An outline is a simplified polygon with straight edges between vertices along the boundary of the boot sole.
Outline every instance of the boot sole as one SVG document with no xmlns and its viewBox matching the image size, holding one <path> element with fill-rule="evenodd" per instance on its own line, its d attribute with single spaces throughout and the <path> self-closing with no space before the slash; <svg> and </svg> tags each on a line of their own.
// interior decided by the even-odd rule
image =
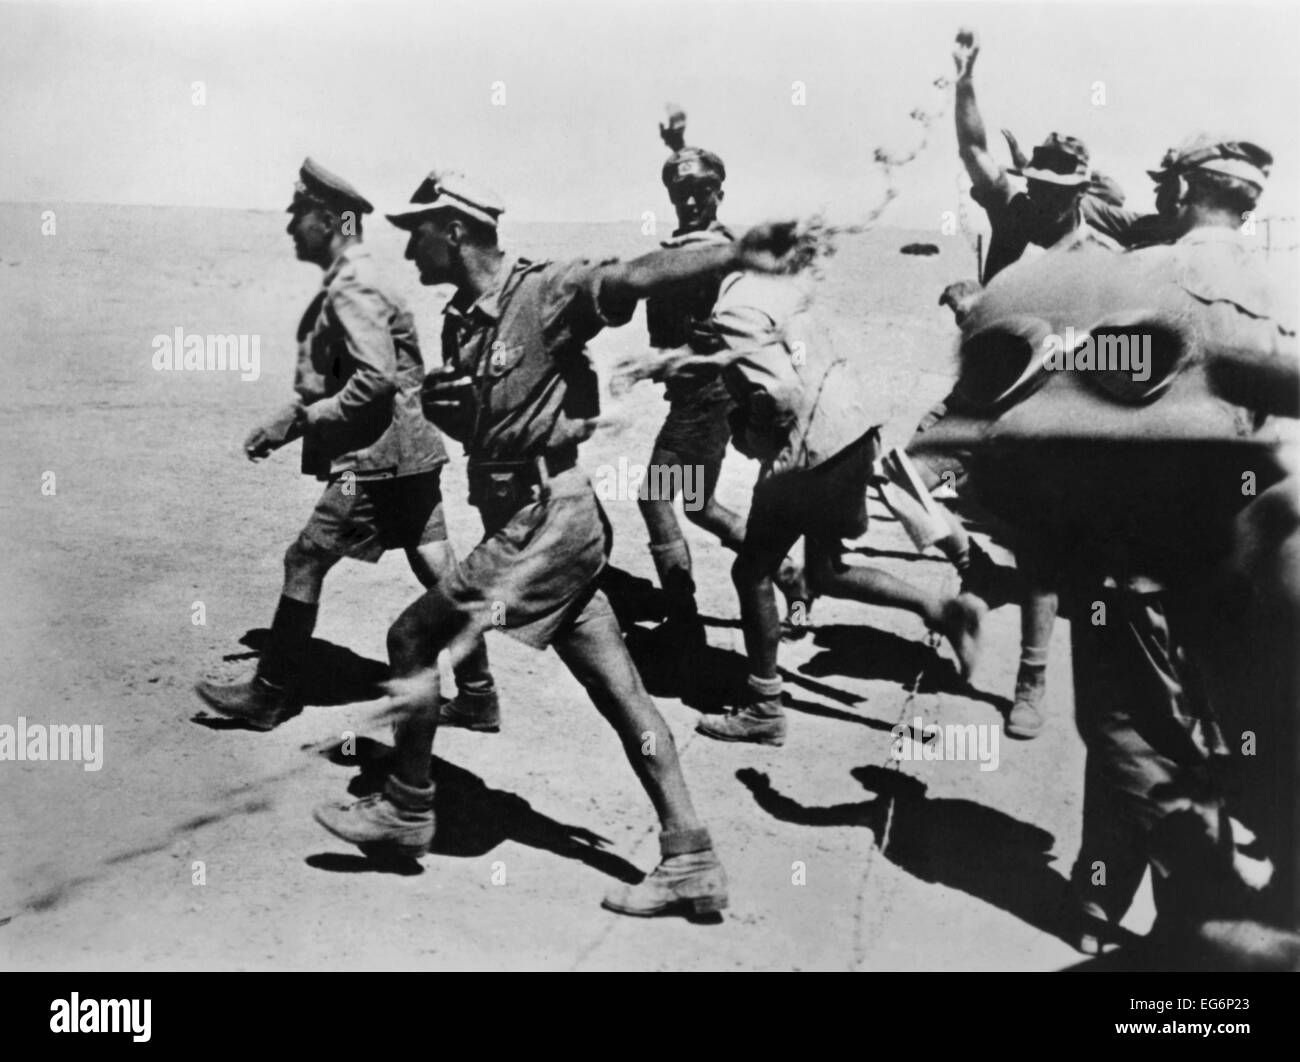
<svg viewBox="0 0 1300 1062">
<path fill-rule="evenodd" d="M 268 732 L 276 728 L 288 719 L 292 713 L 287 712 L 280 718 L 268 723 L 263 721 L 253 719 L 245 715 L 232 712 L 210 698 L 208 694 L 196 685 L 194 691 L 207 708 L 223 718 L 243 723 L 247 728 L 260 732 Z"/>
<path fill-rule="evenodd" d="M 402 844 L 397 842 L 350 842 L 356 844 L 359 850 L 369 859 L 376 862 L 383 862 L 390 859 L 394 856 L 412 860 L 418 860 L 429 853 L 432 842 L 421 845 Z"/>
<path fill-rule="evenodd" d="M 339 832 L 318 814 L 313 813 L 314 820 L 335 837 L 354 845 L 367 857 L 378 860 L 395 855 L 417 860 L 430 852 L 432 844 L 432 837 L 428 842 L 416 843 L 393 841 L 357 841 Z"/>
<path fill-rule="evenodd" d="M 601 905 L 604 909 L 630 916 L 647 918 L 682 913 L 689 919 L 718 915 L 730 905 L 727 895 L 687 898 L 682 898 L 651 910 L 628 908 L 604 899 Z"/>
<path fill-rule="evenodd" d="M 499 724 L 473 724 L 440 718 L 438 722 L 438 728 L 449 727 L 468 730 L 473 732 L 484 733 L 499 733 L 501 728 Z"/>
<path fill-rule="evenodd" d="M 785 737 L 739 737 L 720 734 L 716 732 L 697 727 L 697 732 L 716 740 L 732 743 L 761 744 L 776 747 L 782 747 L 785 741 Z"/>
</svg>

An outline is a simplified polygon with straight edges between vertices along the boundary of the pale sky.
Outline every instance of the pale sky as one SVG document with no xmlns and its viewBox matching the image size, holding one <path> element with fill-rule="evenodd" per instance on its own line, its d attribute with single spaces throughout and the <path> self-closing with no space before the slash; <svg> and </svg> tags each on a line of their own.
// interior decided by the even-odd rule
<svg viewBox="0 0 1300 1062">
<path fill-rule="evenodd" d="M 302 158 L 309 154 L 352 181 L 383 210 L 405 202 L 431 168 L 463 168 L 500 192 L 514 220 L 625 220 L 668 208 L 658 174 L 666 153 L 655 128 L 668 99 L 685 105 L 689 142 L 717 151 L 728 164 L 726 217 L 742 222 L 824 208 L 848 220 L 877 203 L 883 185 L 871 159 L 875 147 L 906 153 L 921 139 L 912 108 L 945 109 L 921 158 L 900 173 L 901 194 L 883 222 L 928 227 L 957 202 L 959 173 L 950 107 L 932 81 L 952 74 L 951 45 L 957 28 L 969 24 L 981 34 L 976 89 L 999 158 L 1006 158 L 997 129 L 1011 126 L 1027 148 L 1054 130 L 1084 138 L 1098 167 L 1119 179 L 1138 209 L 1151 206 L 1150 183 L 1144 174 L 1170 144 L 1202 129 L 1259 141 L 1278 158 L 1264 213 L 1295 215 L 1300 195 L 1300 4 L 837 3 L 694 0 L 690 3 L 545 0 L 301 3 L 290 0 L 216 3 L 0 3 L 0 201 L 75 201 L 283 208 Z M 191 103 L 195 81 L 205 84 L 206 105 Z M 805 84 L 806 104 L 793 103 L 795 81 Z M 504 83 L 505 105 L 492 101 L 496 82 Z M 1093 103 L 1096 82 L 1103 82 L 1104 106 Z"/>
</svg>

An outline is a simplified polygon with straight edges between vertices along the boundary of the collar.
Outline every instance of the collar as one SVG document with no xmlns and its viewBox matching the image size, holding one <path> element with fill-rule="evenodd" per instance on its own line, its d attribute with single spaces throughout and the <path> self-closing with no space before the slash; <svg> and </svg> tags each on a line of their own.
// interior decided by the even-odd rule
<svg viewBox="0 0 1300 1062">
<path fill-rule="evenodd" d="M 323 286 L 328 286 L 341 270 L 344 264 L 369 257 L 371 252 L 358 241 L 346 244 L 325 273 L 322 282 Z"/>
<path fill-rule="evenodd" d="M 465 290 L 458 290 L 446 304 L 443 314 L 455 318 L 468 319 L 474 317 L 485 317 L 494 322 L 499 320 L 501 311 L 501 299 L 510 281 L 521 267 L 530 265 L 525 259 L 507 255 L 503 260 L 492 285 L 471 303 L 465 304 Z"/>
</svg>

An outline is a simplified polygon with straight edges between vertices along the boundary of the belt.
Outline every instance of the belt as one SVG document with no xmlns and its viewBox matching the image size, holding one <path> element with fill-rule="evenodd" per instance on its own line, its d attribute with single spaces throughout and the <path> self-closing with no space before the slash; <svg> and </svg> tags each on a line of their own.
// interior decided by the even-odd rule
<svg viewBox="0 0 1300 1062">
<path fill-rule="evenodd" d="M 469 503 L 481 508 L 490 508 L 500 513 L 506 511 L 513 512 L 532 502 L 548 499 L 550 479 L 577 466 L 577 454 L 575 448 L 546 455 L 539 455 L 531 460 L 499 461 L 471 461 L 468 467 Z"/>
</svg>

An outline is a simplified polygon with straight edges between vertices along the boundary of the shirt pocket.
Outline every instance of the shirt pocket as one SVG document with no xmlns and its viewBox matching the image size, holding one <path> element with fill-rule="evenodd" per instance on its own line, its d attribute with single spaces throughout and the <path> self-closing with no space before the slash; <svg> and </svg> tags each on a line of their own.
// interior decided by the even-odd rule
<svg viewBox="0 0 1300 1062">
<path fill-rule="evenodd" d="M 496 339 L 485 355 L 482 368 L 487 395 L 487 403 L 494 413 L 507 413 L 515 410 L 528 401 L 537 382 L 538 372 L 529 367 L 536 364 L 536 359 L 528 359 L 528 347 L 522 343 L 511 343 Z"/>
</svg>

